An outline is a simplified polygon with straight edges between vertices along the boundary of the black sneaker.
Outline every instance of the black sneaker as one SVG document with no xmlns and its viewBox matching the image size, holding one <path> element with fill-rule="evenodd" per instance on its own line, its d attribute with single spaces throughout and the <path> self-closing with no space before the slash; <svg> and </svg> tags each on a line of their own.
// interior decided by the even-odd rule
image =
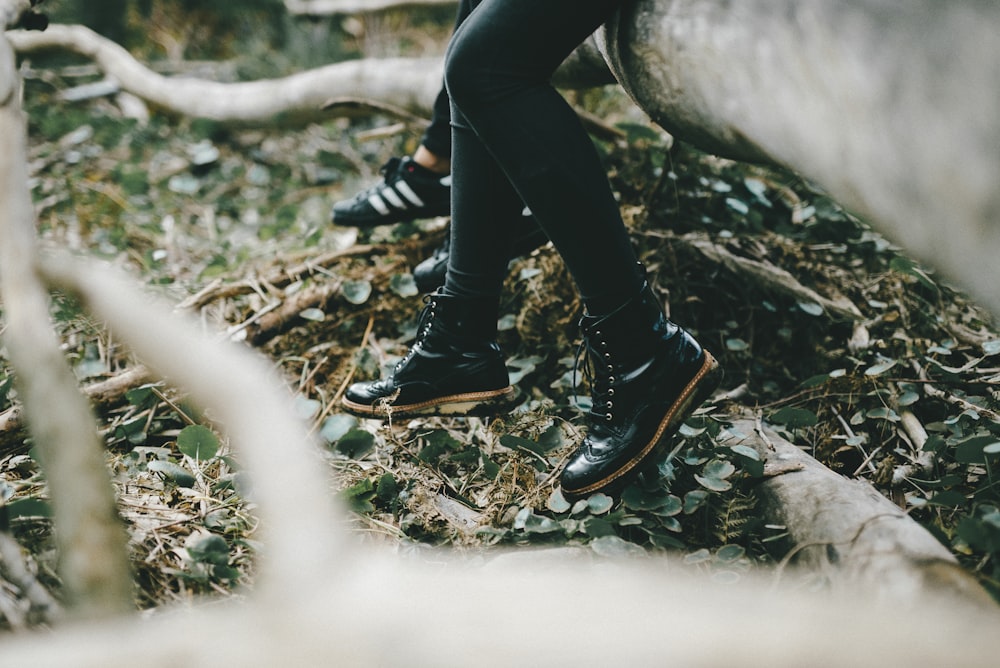
<svg viewBox="0 0 1000 668">
<path fill-rule="evenodd" d="M 421 262 L 412 271 L 416 286 L 422 293 L 429 293 L 444 285 L 450 250 L 450 236 L 446 235 L 442 245 L 435 250 L 432 255 Z M 514 239 L 511 250 L 512 254 L 511 259 L 526 255 L 548 242 L 548 238 L 538 225 L 530 211 L 526 208 L 511 227 L 511 234 Z"/>
<path fill-rule="evenodd" d="M 390 159 L 380 170 L 383 180 L 349 199 L 336 202 L 332 210 L 332 220 L 336 225 L 366 227 L 412 221 L 416 219 L 450 215 L 451 176 L 437 174 L 416 163 L 409 157 Z"/>
</svg>

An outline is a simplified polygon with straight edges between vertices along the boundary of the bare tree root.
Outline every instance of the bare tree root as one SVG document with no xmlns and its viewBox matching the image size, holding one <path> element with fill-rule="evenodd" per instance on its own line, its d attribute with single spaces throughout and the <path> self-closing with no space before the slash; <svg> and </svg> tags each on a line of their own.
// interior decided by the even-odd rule
<svg viewBox="0 0 1000 668">
<path fill-rule="evenodd" d="M 328 268 L 344 258 L 360 256 L 368 257 L 387 252 L 386 246 L 370 245 L 356 245 L 346 249 L 327 252 L 292 266 L 275 269 L 260 279 L 253 279 L 232 283 L 224 283 L 220 280 L 216 281 L 180 303 L 177 308 L 183 310 L 198 310 L 217 300 L 231 298 L 256 292 L 261 283 L 278 288 L 282 288 L 306 276 L 312 275 L 320 269 Z"/>
<path fill-rule="evenodd" d="M 0 572 L 7 581 L 17 589 L 22 599 L 28 603 L 28 609 L 24 610 L 17 606 L 4 604 L 3 592 L 0 592 L 0 612 L 14 628 L 22 628 L 28 625 L 27 617 L 36 617 L 46 624 L 57 622 L 63 617 L 63 610 L 61 605 L 34 575 L 28 565 L 25 554 L 18 542 L 8 532 L 0 531 Z"/>
<path fill-rule="evenodd" d="M 799 301 L 815 303 L 834 316 L 853 321 L 860 321 L 863 317 L 858 307 L 845 297 L 839 296 L 835 299 L 830 299 L 803 285 L 789 272 L 772 264 L 735 255 L 723 247 L 698 235 L 686 235 L 682 236 L 666 235 L 672 242 L 681 244 L 698 252 L 713 263 L 720 265 L 737 275 L 760 286 L 766 290 L 789 296 Z"/>
<path fill-rule="evenodd" d="M 182 77 L 169 78 L 156 73 L 134 59 L 124 48 L 83 26 L 53 25 L 43 32 L 11 31 L 7 36 L 18 52 L 25 54 L 54 49 L 69 51 L 94 60 L 103 72 L 118 81 L 123 89 L 168 113 L 235 124 L 273 124 L 279 121 L 299 123 L 329 119 L 336 113 L 356 113 L 357 109 L 348 105 L 323 109 L 333 96 L 370 100 L 374 103 L 388 105 L 419 115 L 428 116 L 442 81 L 442 58 L 424 58 L 363 59 L 342 62 L 294 74 L 284 78 L 247 82 L 225 83 Z"/>
<path fill-rule="evenodd" d="M 116 513 L 115 499 L 92 412 L 78 390 L 76 379 L 67 366 L 49 319 L 49 298 L 36 273 L 37 250 L 33 207 L 28 186 L 26 123 L 19 101 L 19 87 L 14 52 L 5 36 L 0 36 L 0 177 L 0 287 L 6 324 L 4 337 L 29 426 L 44 466 L 57 525 L 56 540 L 62 557 L 60 571 L 69 600 L 76 613 L 96 617 L 108 617 L 132 609 L 132 584 L 127 561 L 125 532 Z M 10 2 L 0 5 L 0 18 L 11 20 Z"/>
<path fill-rule="evenodd" d="M 457 5 L 457 0 L 285 0 L 285 7 L 290 14 L 297 15 L 312 16 L 367 13 L 399 8 L 410 8 L 426 6 Z"/>
</svg>

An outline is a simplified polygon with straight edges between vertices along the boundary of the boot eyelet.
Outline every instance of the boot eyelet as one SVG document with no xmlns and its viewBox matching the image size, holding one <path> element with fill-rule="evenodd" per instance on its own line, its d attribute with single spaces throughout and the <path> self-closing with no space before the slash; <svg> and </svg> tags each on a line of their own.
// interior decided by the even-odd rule
<svg viewBox="0 0 1000 668">
<path fill-rule="evenodd" d="M 610 360 L 611 358 L 611 354 L 609 353 L 604 353 L 604 356 L 606 360 Z"/>
<path fill-rule="evenodd" d="M 609 376 L 608 381 L 609 384 L 614 384 L 616 380 L 614 376 Z"/>
<path fill-rule="evenodd" d="M 615 393 L 614 389 L 613 388 L 609 388 L 607 391 L 607 395 L 610 397 L 613 397 Z"/>
<path fill-rule="evenodd" d="M 609 410 L 613 408 L 613 403 L 612 401 L 608 401 L 607 403 L 606 401 L 606 406 Z"/>
<path fill-rule="evenodd" d="M 607 366 L 607 371 L 612 372 L 614 369 L 614 367 L 610 364 L 608 365 Z"/>
<path fill-rule="evenodd" d="M 605 419 L 609 422 L 613 420 L 613 416 L 611 413 L 607 413 Z"/>
</svg>

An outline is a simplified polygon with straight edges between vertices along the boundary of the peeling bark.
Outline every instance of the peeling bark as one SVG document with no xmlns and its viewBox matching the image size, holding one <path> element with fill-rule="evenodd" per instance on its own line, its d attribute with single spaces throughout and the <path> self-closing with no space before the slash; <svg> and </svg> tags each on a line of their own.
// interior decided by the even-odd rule
<svg viewBox="0 0 1000 668">
<path fill-rule="evenodd" d="M 977 603 L 987 608 L 996 606 L 975 579 L 959 566 L 953 555 L 921 526 L 864 480 L 850 480 L 833 472 L 781 436 L 751 419 L 734 421 L 731 437 L 721 441 L 728 445 L 744 444 L 754 448 L 764 461 L 766 479 L 759 485 L 768 523 L 786 527 L 792 547 L 788 557 L 837 586 L 860 589 L 879 600 L 916 601 L 929 594 Z"/>
</svg>

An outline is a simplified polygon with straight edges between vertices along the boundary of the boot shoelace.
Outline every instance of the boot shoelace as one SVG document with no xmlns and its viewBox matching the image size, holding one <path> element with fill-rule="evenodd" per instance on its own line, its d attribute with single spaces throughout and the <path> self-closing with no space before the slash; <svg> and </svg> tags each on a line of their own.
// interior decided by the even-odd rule
<svg viewBox="0 0 1000 668">
<path fill-rule="evenodd" d="M 573 377 L 574 397 L 577 393 L 577 376 L 581 358 L 588 350 L 590 354 L 583 365 L 583 376 L 591 389 L 592 405 L 588 414 L 593 418 L 610 423 L 613 419 L 615 384 L 614 368 L 611 354 L 608 350 L 608 345 L 598 327 L 604 319 L 600 319 L 589 327 L 581 325 L 583 336 L 574 360 Z M 602 362 L 604 366 L 603 373 L 598 368 Z M 592 339 L 597 341 L 596 347 L 591 343 Z"/>
<path fill-rule="evenodd" d="M 431 327 L 435 314 L 435 309 L 437 304 L 432 295 L 428 294 L 423 297 L 425 305 L 420 314 L 417 325 L 417 331 L 415 341 L 406 354 L 394 367 L 394 371 L 398 372 L 402 367 L 422 346 L 423 342 Z"/>
</svg>

